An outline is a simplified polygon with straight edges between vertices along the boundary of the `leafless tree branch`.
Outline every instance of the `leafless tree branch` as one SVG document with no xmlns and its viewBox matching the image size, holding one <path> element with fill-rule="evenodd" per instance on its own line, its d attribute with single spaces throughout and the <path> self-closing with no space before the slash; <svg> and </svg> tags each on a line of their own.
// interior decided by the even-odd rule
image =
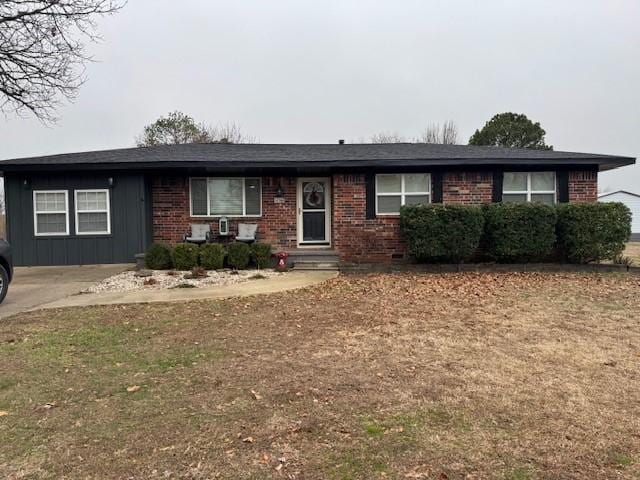
<svg viewBox="0 0 640 480">
<path fill-rule="evenodd" d="M 85 52 L 85 43 L 98 41 L 99 37 L 95 34 L 97 17 L 115 13 L 124 6 L 124 0 L 0 0 L 0 112 L 14 111 L 18 114 L 29 112 L 44 121 L 55 121 L 55 109 L 61 104 L 60 99 L 73 100 L 85 80 L 84 65 L 92 58 Z"/>
</svg>

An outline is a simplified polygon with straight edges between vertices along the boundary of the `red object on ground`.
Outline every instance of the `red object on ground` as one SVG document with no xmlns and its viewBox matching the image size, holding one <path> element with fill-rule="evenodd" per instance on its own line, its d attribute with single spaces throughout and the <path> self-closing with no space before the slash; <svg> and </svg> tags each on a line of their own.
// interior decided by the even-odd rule
<svg viewBox="0 0 640 480">
<path fill-rule="evenodd" d="M 285 252 L 279 252 L 274 255 L 278 258 L 277 264 L 276 266 L 277 270 L 286 270 L 287 266 L 287 259 L 289 255 Z"/>
</svg>

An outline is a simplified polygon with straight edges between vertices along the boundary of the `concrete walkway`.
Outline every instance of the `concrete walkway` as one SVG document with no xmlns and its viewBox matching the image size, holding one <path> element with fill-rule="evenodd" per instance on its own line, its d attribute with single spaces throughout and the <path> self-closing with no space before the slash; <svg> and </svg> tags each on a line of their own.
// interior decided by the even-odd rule
<svg viewBox="0 0 640 480">
<path fill-rule="evenodd" d="M 14 277 L 5 300 L 0 306 L 0 319 L 22 312 L 36 309 L 46 304 L 63 299 L 77 293 L 93 284 L 113 275 L 117 274 L 135 266 L 132 264 L 117 264 L 111 265 L 60 266 L 52 267 L 16 267 L 14 271 Z"/>
<path fill-rule="evenodd" d="M 285 275 L 273 277 L 265 279 L 251 280 L 242 283 L 202 288 L 182 288 L 158 290 L 142 290 L 127 292 L 115 292 L 74 295 L 39 306 L 38 308 L 59 308 L 77 306 L 105 305 L 160 302 L 179 302 L 192 300 L 215 299 L 280 292 L 302 288 L 315 285 L 337 276 L 339 272 L 331 271 L 305 271 L 303 272 L 290 272 Z"/>
</svg>

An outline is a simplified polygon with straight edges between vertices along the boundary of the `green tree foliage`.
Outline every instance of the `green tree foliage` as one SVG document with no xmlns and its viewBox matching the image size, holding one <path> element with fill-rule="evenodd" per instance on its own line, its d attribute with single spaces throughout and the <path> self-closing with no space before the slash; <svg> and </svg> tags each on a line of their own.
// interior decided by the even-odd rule
<svg viewBox="0 0 640 480">
<path fill-rule="evenodd" d="M 199 143 L 206 143 L 212 141 L 204 124 L 197 124 L 192 117 L 178 111 L 174 111 L 165 116 L 161 117 L 153 123 L 144 127 L 143 135 L 136 140 L 139 147 L 174 144 Z"/>
<path fill-rule="evenodd" d="M 552 150 L 553 147 L 545 144 L 544 138 L 546 133 L 544 129 L 540 126 L 539 122 L 534 123 L 523 114 L 518 114 L 507 112 L 495 115 L 492 119 L 488 121 L 482 129 L 476 130 L 469 140 L 469 145 L 490 146 L 497 146 L 517 148 L 525 148 L 545 150 Z"/>
</svg>

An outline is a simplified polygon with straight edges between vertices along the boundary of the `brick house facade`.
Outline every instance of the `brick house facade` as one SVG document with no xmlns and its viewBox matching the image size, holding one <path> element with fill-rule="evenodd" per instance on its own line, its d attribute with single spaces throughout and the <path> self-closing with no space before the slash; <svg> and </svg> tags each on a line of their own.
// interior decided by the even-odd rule
<svg viewBox="0 0 640 480">
<path fill-rule="evenodd" d="M 406 203 L 482 204 L 503 201 L 597 202 L 598 173 L 636 163 L 634 158 L 598 154 L 492 147 L 403 143 L 395 144 L 189 144 L 71 153 L 0 161 L 0 175 L 4 176 L 8 241 L 12 244 L 15 264 L 23 266 L 50 265 L 72 265 L 133 262 L 137 254 L 144 253 L 152 242 L 181 243 L 193 224 L 209 225 L 216 242 L 233 241 L 241 223 L 257 224 L 257 240 L 272 244 L 274 249 L 290 251 L 297 257 L 337 257 L 346 262 L 387 262 L 406 259 L 407 248 L 399 228 L 399 209 Z M 231 234 L 220 236 L 218 212 L 228 218 Z M 46 209 L 55 205 L 55 213 Z"/>
<path fill-rule="evenodd" d="M 400 232 L 398 216 L 377 216 L 368 219 L 367 210 L 366 174 L 362 173 L 339 173 L 331 176 L 331 246 L 340 256 L 343 261 L 381 262 L 405 259 L 406 245 Z M 297 177 L 269 177 L 262 177 L 262 215 L 258 218 L 237 218 L 229 217 L 231 237 L 236 233 L 238 223 L 254 223 L 258 225 L 258 239 L 272 244 L 276 249 L 291 250 L 298 248 L 297 223 Z M 218 218 L 190 217 L 189 196 L 189 176 L 155 176 L 152 181 L 153 227 L 153 241 L 178 244 L 193 223 L 208 223 L 215 235 L 218 229 Z M 494 180 L 492 171 L 451 171 L 442 173 L 442 203 L 479 205 L 493 201 Z M 570 202 L 592 202 L 597 200 L 597 172 L 590 170 L 568 171 L 568 193 Z M 282 187 L 283 197 L 275 202 L 277 187 Z"/>
</svg>

